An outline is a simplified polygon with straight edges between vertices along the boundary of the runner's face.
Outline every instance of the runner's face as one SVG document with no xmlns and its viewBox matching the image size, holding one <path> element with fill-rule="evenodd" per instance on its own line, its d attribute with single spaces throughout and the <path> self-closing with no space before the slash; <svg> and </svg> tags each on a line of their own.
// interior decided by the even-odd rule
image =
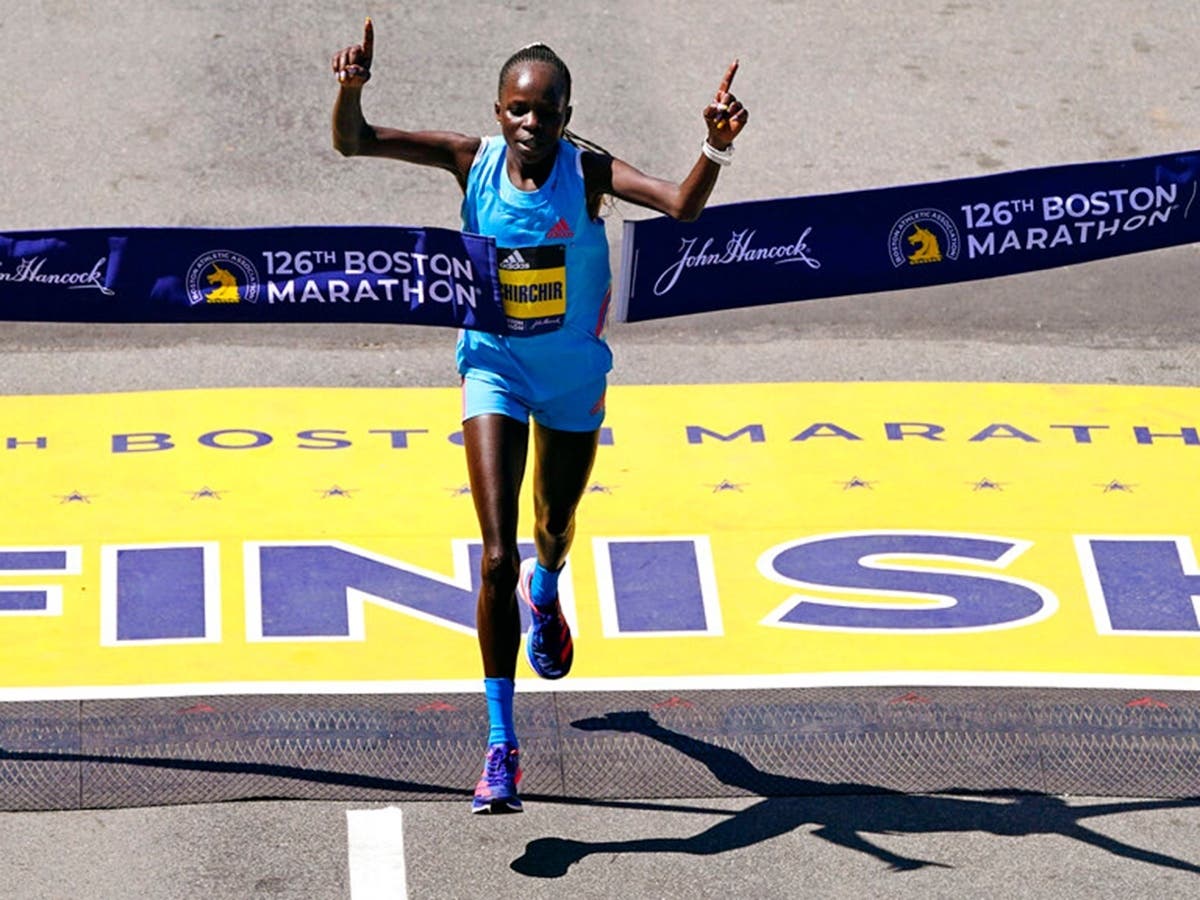
<svg viewBox="0 0 1200 900">
<path fill-rule="evenodd" d="M 567 104 L 566 85 L 557 70 L 551 65 L 539 62 L 520 65 L 511 71 L 502 86 L 495 108 L 505 142 L 522 164 L 538 163 L 552 155 L 570 118 L 570 109 Z"/>
</svg>

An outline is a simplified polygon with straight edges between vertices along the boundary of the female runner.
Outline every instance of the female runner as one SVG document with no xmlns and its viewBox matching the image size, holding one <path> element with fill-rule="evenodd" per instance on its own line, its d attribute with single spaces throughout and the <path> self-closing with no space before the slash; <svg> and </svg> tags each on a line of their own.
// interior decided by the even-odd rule
<svg viewBox="0 0 1200 900">
<path fill-rule="evenodd" d="M 713 99 L 701 113 L 708 133 L 694 167 L 680 184 L 654 178 L 567 132 L 571 114 L 571 76 L 565 63 L 544 43 L 519 49 L 501 68 L 494 110 L 501 135 L 483 138 L 442 131 L 407 131 L 367 124 L 361 109 L 362 88 L 370 78 L 374 47 L 373 25 L 368 18 L 362 42 L 335 53 L 331 64 L 340 86 L 333 113 L 333 145 L 342 155 L 382 157 L 445 169 L 455 176 L 463 193 L 463 231 L 494 237 L 509 336 L 462 331 L 455 352 L 463 389 L 463 433 L 470 486 L 481 530 L 483 553 L 477 620 L 489 719 L 488 749 L 472 803 L 472 812 L 520 812 L 518 743 L 513 724 L 513 684 L 521 636 L 517 598 L 529 606 L 532 622 L 525 655 L 538 676 L 558 679 L 569 671 L 574 654 L 570 631 L 559 607 L 557 580 L 574 537 L 576 507 L 587 485 L 605 412 L 605 385 L 612 358 L 603 336 L 611 290 L 608 247 L 599 209 L 606 194 L 689 222 L 700 215 L 749 115 L 729 90 L 739 64 L 730 65 Z M 518 499 L 526 464 L 531 418 L 534 450 L 533 492 L 536 558 L 520 562 L 518 547 Z"/>
</svg>

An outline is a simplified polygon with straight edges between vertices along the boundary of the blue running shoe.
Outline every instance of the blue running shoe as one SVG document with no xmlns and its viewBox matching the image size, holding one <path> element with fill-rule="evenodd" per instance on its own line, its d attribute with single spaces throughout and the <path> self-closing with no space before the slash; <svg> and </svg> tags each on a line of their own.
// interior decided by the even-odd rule
<svg viewBox="0 0 1200 900">
<path fill-rule="evenodd" d="M 472 813 L 514 813 L 523 811 L 523 806 L 517 792 L 517 786 L 522 776 L 519 761 L 519 749 L 509 743 L 496 743 L 488 747 L 482 774 L 476 786 L 471 809 Z"/>
<path fill-rule="evenodd" d="M 573 660 L 573 641 L 569 626 L 564 617 L 556 595 L 551 611 L 541 611 L 532 602 L 530 586 L 536 560 L 528 559 L 522 562 L 517 591 L 518 596 L 529 608 L 532 622 L 526 641 L 526 655 L 530 665 L 536 674 L 545 679 L 559 679 L 569 673 Z"/>
</svg>

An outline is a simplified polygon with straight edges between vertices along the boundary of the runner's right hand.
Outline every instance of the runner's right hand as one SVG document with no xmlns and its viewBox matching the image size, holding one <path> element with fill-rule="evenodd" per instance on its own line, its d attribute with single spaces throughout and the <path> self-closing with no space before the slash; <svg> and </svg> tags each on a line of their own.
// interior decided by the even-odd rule
<svg viewBox="0 0 1200 900">
<path fill-rule="evenodd" d="M 370 69 L 373 56 L 374 33 L 372 20 L 368 16 L 364 26 L 364 34 L 362 43 L 349 46 L 341 50 L 332 57 L 332 68 L 340 85 L 344 87 L 362 87 L 371 77 Z"/>
</svg>

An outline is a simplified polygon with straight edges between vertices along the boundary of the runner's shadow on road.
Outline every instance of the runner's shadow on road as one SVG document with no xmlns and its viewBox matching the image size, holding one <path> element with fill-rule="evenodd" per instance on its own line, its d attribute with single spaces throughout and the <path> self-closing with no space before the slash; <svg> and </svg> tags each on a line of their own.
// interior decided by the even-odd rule
<svg viewBox="0 0 1200 900">
<path fill-rule="evenodd" d="M 514 871 L 532 877 L 553 878 L 565 876 L 573 864 L 593 854 L 674 853 L 709 856 L 741 849 L 785 834 L 805 825 L 817 826 L 810 834 L 832 844 L 873 857 L 898 872 L 930 867 L 951 868 L 935 861 L 905 857 L 868 840 L 864 835 L 974 832 L 1002 836 L 1058 835 L 1076 840 L 1121 857 L 1200 875 L 1199 865 L 1118 841 L 1081 824 L 1084 819 L 1121 813 L 1178 808 L 1200 808 L 1200 798 L 1115 802 L 1070 806 L 1054 796 L 1004 791 L 957 791 L 936 796 L 908 794 L 875 786 L 844 783 L 832 784 L 764 772 L 735 752 L 663 727 L 647 711 L 614 713 L 572 722 L 573 727 L 587 731 L 613 731 L 639 734 L 674 749 L 707 767 L 721 783 L 755 793 L 763 798 L 738 812 L 713 808 L 712 815 L 726 815 L 727 819 L 691 837 L 587 842 L 554 837 L 539 838 L 528 843 L 524 853 L 510 864 Z"/>
</svg>

